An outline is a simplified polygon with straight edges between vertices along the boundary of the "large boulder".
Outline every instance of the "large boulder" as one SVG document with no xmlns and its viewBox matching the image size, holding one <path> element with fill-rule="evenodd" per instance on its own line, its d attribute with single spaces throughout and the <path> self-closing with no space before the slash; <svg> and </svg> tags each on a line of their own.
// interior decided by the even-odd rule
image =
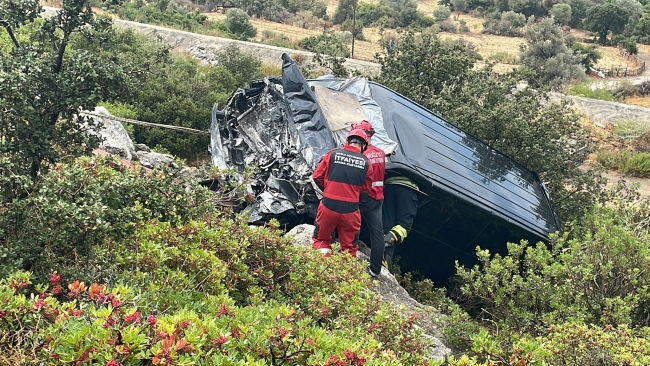
<svg viewBox="0 0 650 366">
<path fill-rule="evenodd" d="M 178 165 L 174 162 L 174 158 L 172 155 L 159 153 L 152 151 L 137 151 L 137 157 L 141 165 L 147 168 L 154 169 L 159 169 L 165 166 L 170 166 L 174 168 L 178 168 Z"/>
<path fill-rule="evenodd" d="M 137 160 L 136 150 L 131 139 L 123 125 L 118 121 L 112 119 L 99 117 L 95 116 L 91 116 L 93 119 L 98 120 L 102 125 L 100 129 L 95 131 L 90 132 L 98 136 L 103 140 L 100 144 L 99 149 L 114 155 L 118 155 L 127 160 Z M 105 107 L 96 107 L 93 113 L 105 116 L 112 116 Z"/>
<path fill-rule="evenodd" d="M 416 323 L 421 329 L 430 346 L 428 350 L 431 358 L 437 360 L 443 360 L 448 356 L 452 354 L 452 350 L 442 342 L 443 337 L 432 318 L 441 316 L 437 310 L 429 306 L 426 306 L 411 298 L 404 288 L 401 287 L 396 279 L 387 269 L 382 267 L 381 273 L 373 282 L 372 291 L 378 295 L 385 301 L 401 311 L 410 315 L 415 313 L 417 317 Z M 297 245 L 304 246 L 311 246 L 313 233 L 315 228 L 313 225 L 303 224 L 295 227 L 286 234 L 287 237 L 291 237 L 293 242 Z M 361 241 L 359 248 L 357 259 L 365 266 L 369 259 L 370 249 Z"/>
</svg>

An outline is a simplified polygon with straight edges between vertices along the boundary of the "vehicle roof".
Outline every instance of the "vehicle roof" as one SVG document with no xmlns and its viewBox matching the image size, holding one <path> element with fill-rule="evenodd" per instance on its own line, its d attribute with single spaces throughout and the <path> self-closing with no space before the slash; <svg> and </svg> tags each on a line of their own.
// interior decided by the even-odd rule
<svg viewBox="0 0 650 366">
<path fill-rule="evenodd" d="M 381 106 L 385 126 L 390 138 L 398 142 L 399 148 L 391 157 L 387 169 L 403 167 L 414 170 L 426 178 L 428 182 L 417 181 L 428 185 L 420 188 L 436 188 L 447 192 L 462 200 L 468 201 L 494 215 L 547 239 L 550 233 L 560 230 L 559 220 L 545 187 L 537 175 L 505 155 L 423 107 L 394 91 L 374 82 L 370 82 L 373 99 Z M 312 83 L 326 86 L 335 84 L 335 79 L 309 81 Z"/>
</svg>

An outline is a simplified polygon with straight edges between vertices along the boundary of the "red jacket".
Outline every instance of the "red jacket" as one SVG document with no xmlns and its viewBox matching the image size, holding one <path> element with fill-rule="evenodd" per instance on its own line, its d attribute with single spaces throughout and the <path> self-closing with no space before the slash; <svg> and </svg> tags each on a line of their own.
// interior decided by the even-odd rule
<svg viewBox="0 0 650 366">
<path fill-rule="evenodd" d="M 345 145 L 342 149 L 333 149 L 325 155 L 317 167 L 313 174 L 313 179 L 323 191 L 323 203 L 328 209 L 341 213 L 357 211 L 361 192 L 369 192 L 372 187 L 372 168 L 367 159 L 358 149 L 349 145 Z"/>
<path fill-rule="evenodd" d="M 368 145 L 368 148 L 364 151 L 364 155 L 368 160 L 371 165 L 371 174 L 372 186 L 369 195 L 372 198 L 376 200 L 384 200 L 383 184 L 385 173 L 385 154 L 383 150 L 372 145 Z"/>
</svg>

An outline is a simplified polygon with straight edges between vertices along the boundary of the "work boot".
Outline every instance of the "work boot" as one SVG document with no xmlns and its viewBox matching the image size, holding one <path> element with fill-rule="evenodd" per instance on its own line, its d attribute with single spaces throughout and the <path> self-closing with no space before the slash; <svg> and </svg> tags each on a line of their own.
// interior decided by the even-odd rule
<svg viewBox="0 0 650 366">
<path fill-rule="evenodd" d="M 372 279 L 375 279 L 380 275 L 378 274 L 373 273 L 369 266 L 367 267 L 366 268 L 366 272 L 370 275 Z"/>
</svg>

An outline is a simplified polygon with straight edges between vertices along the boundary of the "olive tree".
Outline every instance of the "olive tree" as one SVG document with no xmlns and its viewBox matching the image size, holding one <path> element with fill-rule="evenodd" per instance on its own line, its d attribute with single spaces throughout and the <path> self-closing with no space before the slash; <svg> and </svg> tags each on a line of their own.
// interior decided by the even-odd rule
<svg viewBox="0 0 650 366">
<path fill-rule="evenodd" d="M 90 43 L 99 42 L 107 33 L 112 31 L 111 22 L 105 18 L 95 18 L 89 0 L 64 0 L 62 8 L 53 16 L 47 19 L 41 19 L 42 8 L 38 0 L 0 0 L 0 32 L 7 35 L 11 42 L 0 49 L 0 167 L 5 197 L 18 176 L 29 176 L 34 182 L 54 163 L 65 157 L 73 157 L 89 153 L 100 141 L 89 132 L 99 126 L 93 119 L 79 116 L 78 111 L 92 109 L 101 101 L 123 95 L 128 91 L 130 84 L 126 69 L 110 59 L 93 52 L 69 47 L 75 35 L 80 34 Z M 36 30 L 27 34 L 29 29 Z"/>
<path fill-rule="evenodd" d="M 578 80 L 585 77 L 585 69 L 582 63 L 585 56 L 575 52 L 567 47 L 561 29 L 548 17 L 537 23 L 529 22 L 525 32 L 526 44 L 521 46 L 521 63 L 525 72 L 531 77 L 532 84 L 558 87 L 572 80 Z"/>
<path fill-rule="evenodd" d="M 538 172 L 547 185 L 563 221 L 581 216 L 585 207 L 590 207 L 594 202 L 602 199 L 603 179 L 595 171 L 584 171 L 579 168 L 589 150 L 587 143 L 587 133 L 581 128 L 578 117 L 567 102 L 550 102 L 546 95 L 530 88 L 517 93 L 512 92 L 518 79 L 515 75 L 506 75 L 498 79 L 489 67 L 480 70 L 474 69 L 475 63 L 480 57 L 473 47 L 461 41 L 444 41 L 435 35 L 406 33 L 399 42 L 400 47 L 386 50 L 378 58 L 381 68 L 381 76 L 378 81 L 432 110 L 515 160 L 531 170 Z"/>
<path fill-rule="evenodd" d="M 560 25 L 567 25 L 571 19 L 571 6 L 567 4 L 555 4 L 549 11 L 550 15 L 554 18 L 555 22 Z"/>
</svg>

